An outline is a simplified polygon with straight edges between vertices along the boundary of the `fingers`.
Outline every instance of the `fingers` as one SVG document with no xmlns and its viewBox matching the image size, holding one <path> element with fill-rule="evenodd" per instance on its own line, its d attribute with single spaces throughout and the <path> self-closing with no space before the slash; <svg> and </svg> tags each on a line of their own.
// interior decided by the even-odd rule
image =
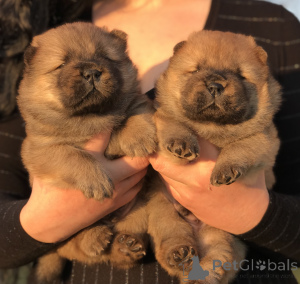
<svg viewBox="0 0 300 284">
<path fill-rule="evenodd" d="M 199 166 L 198 162 L 194 163 L 194 162 L 186 164 L 176 164 L 167 157 L 158 154 L 154 154 L 149 157 L 149 161 L 154 169 L 165 177 L 168 177 L 175 181 L 182 183 L 188 183 L 192 181 L 191 178 L 193 178 L 193 174 L 194 174 L 199 171 Z"/>
<path fill-rule="evenodd" d="M 148 159 L 144 157 L 136 157 L 132 158 L 126 156 L 121 158 L 107 162 L 106 164 L 106 168 L 110 176 L 115 184 L 132 176 L 138 173 L 144 169 L 146 173 L 146 168 L 148 167 L 149 163 Z"/>
<path fill-rule="evenodd" d="M 124 194 L 130 189 L 134 187 L 136 185 L 141 181 L 142 181 L 147 172 L 147 169 L 144 169 L 119 182 L 116 186 L 115 190 L 117 195 Z"/>
<path fill-rule="evenodd" d="M 142 188 L 144 180 L 145 179 L 142 179 L 140 180 L 128 190 L 124 193 L 121 199 L 117 199 L 122 203 L 117 207 L 120 207 L 126 204 L 132 200 L 138 193 Z"/>
<path fill-rule="evenodd" d="M 188 200 L 192 193 L 193 195 L 194 188 L 191 187 L 191 186 L 175 180 L 164 175 L 160 174 L 160 177 L 165 185 L 166 189 L 171 196 L 173 196 L 174 199 L 181 203 L 183 199 L 184 200 Z M 195 200 L 191 200 L 192 202 Z"/>
<path fill-rule="evenodd" d="M 85 148 L 86 150 L 94 153 L 95 152 L 99 153 L 100 154 L 104 154 L 105 151 L 109 143 L 110 138 L 111 136 L 111 132 L 107 132 L 103 133 L 100 133 L 96 135 L 86 143 Z"/>
<path fill-rule="evenodd" d="M 176 164 L 166 156 L 159 153 L 154 154 L 149 156 L 149 161 L 154 169 L 162 174 L 175 180 L 182 183 L 186 183 L 190 184 L 195 178 L 201 174 L 201 176 L 205 176 L 210 174 L 215 164 L 215 162 L 218 156 L 218 149 L 214 145 L 207 141 L 203 139 L 199 139 L 200 150 L 200 154 L 199 158 L 191 162 L 184 164 Z"/>
<path fill-rule="evenodd" d="M 108 132 L 104 133 L 100 133 L 95 136 L 85 145 L 85 149 L 93 155 L 105 168 L 109 174 L 111 178 L 115 184 L 133 175 L 146 168 L 149 164 L 148 158 L 142 157 L 136 157 L 132 158 L 127 156 L 114 160 L 109 160 L 104 157 L 104 153 L 109 143 L 111 133 Z"/>
<path fill-rule="evenodd" d="M 112 201 L 111 212 L 130 202 L 138 193 L 141 189 L 143 185 L 144 177 L 147 171 L 146 169 L 145 169 L 133 175 L 117 184 L 114 192 L 113 197 L 111 200 Z"/>
</svg>

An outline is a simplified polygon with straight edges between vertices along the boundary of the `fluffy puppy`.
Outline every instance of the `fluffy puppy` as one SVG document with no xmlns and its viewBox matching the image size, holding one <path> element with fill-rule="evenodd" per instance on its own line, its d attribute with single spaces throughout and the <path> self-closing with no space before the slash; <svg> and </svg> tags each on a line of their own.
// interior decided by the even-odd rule
<svg viewBox="0 0 300 284">
<path fill-rule="evenodd" d="M 26 132 L 27 136 L 22 146 L 22 159 L 31 176 L 36 176 L 51 185 L 63 188 L 75 188 L 81 190 L 87 198 L 94 198 L 98 200 L 112 196 L 113 185 L 108 175 L 98 161 L 82 149 L 86 142 L 98 133 L 114 130 L 111 141 L 106 154 L 110 156 L 120 156 L 125 154 L 131 156 L 145 156 L 154 151 L 155 145 L 155 127 L 151 125 L 151 111 L 146 96 L 140 95 L 139 86 L 136 76 L 138 72 L 126 53 L 126 36 L 123 32 L 116 30 L 110 32 L 87 23 L 75 23 L 61 26 L 34 38 L 24 55 L 26 65 L 23 78 L 20 85 L 18 103 L 22 115 L 26 123 Z"/>
<path fill-rule="evenodd" d="M 60 188 L 81 190 L 86 197 L 101 200 L 112 197 L 113 183 L 103 167 L 93 156 L 83 149 L 88 140 L 98 133 L 112 131 L 111 139 L 105 154 L 110 158 L 121 156 L 146 156 L 156 149 L 156 138 L 152 107 L 146 97 L 141 95 L 137 78 L 137 70 L 127 54 L 126 34 L 118 30 L 109 31 L 104 28 L 100 28 L 88 23 L 74 23 L 60 26 L 34 38 L 24 55 L 25 63 L 24 75 L 20 85 L 18 103 L 22 115 L 26 123 L 26 134 L 21 153 L 24 164 L 31 177 L 38 177 L 46 184 Z M 38 267 L 38 276 L 42 279 L 50 279 L 52 275 L 59 272 L 62 266 L 61 256 L 71 259 L 76 258 L 88 262 L 90 258 L 105 249 L 111 238 L 112 231 L 110 227 L 102 223 L 79 233 L 75 238 L 55 252 L 44 257 Z M 125 249 L 133 249 L 134 259 L 142 257 L 141 245 L 128 247 L 124 243 Z M 120 255 L 117 259 L 125 262 L 128 260 Z M 139 201 L 133 205 L 135 212 L 139 206 Z M 119 239 L 129 238 L 129 235 L 121 235 Z"/>
<path fill-rule="evenodd" d="M 280 86 L 271 75 L 267 63 L 267 54 L 262 48 L 256 45 L 253 38 L 231 33 L 203 31 L 191 35 L 187 42 L 182 42 L 175 47 L 175 53 L 170 62 L 169 68 L 160 78 L 157 83 L 157 109 L 156 116 L 160 147 L 164 152 L 180 158 L 184 162 L 193 160 L 199 155 L 199 148 L 197 140 L 198 135 L 208 140 L 220 149 L 220 154 L 211 177 L 211 184 L 215 186 L 232 183 L 239 177 L 245 177 L 252 171 L 262 167 L 268 172 L 267 187 L 271 188 L 275 180 L 271 173 L 279 146 L 279 141 L 273 121 L 273 117 L 279 107 L 281 99 Z"/>
<path fill-rule="evenodd" d="M 174 54 L 167 69 L 158 80 L 156 87 L 156 110 L 155 117 L 160 151 L 172 158 L 175 162 L 184 163 L 195 160 L 201 152 L 199 148 L 197 137 L 203 137 L 219 148 L 220 152 L 211 176 L 211 182 L 213 186 L 227 185 L 239 179 L 251 178 L 252 173 L 260 169 L 266 170 L 266 184 L 270 189 L 275 181 L 272 169 L 279 146 L 279 141 L 273 121 L 273 116 L 279 107 L 281 99 L 280 86 L 271 75 L 267 63 L 267 53 L 257 45 L 252 37 L 237 34 L 214 31 L 202 31 L 191 34 L 187 41 L 179 43 L 174 49 Z M 231 235 L 201 223 L 195 225 L 193 230 L 173 222 L 164 212 L 167 202 L 156 194 L 156 205 L 152 203 L 152 207 L 156 206 L 155 214 L 159 219 L 149 216 L 149 231 L 160 263 L 168 270 L 171 275 L 176 275 L 182 278 L 182 269 L 178 264 L 183 261 L 188 264 L 196 253 L 199 257 L 201 266 L 210 273 L 203 283 L 228 283 L 234 276 L 236 271 L 227 271 L 222 268 L 212 269 L 213 260 L 219 260 L 223 263 L 242 260 L 245 255 L 245 249 L 241 243 Z M 189 212 L 177 204 L 178 211 L 188 220 Z M 166 228 L 159 231 L 155 219 L 161 222 L 165 219 Z M 161 183 L 161 192 L 165 188 Z M 159 203 L 165 206 L 157 206 Z"/>
</svg>

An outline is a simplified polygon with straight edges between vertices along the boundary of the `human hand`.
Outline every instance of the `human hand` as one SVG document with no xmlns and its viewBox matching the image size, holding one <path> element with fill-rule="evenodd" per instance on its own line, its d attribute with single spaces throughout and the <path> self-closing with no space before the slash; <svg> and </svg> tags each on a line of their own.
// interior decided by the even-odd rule
<svg viewBox="0 0 300 284">
<path fill-rule="evenodd" d="M 210 185 L 210 176 L 218 156 L 218 151 L 216 147 L 204 139 L 199 139 L 200 149 L 200 156 L 197 160 L 185 165 L 172 163 L 168 158 L 158 153 L 150 157 L 149 160 L 155 170 L 159 172 L 170 194 L 183 206 L 189 210 L 199 219 L 207 224 L 234 234 L 242 234 L 252 229 L 259 223 L 266 211 L 269 203 L 269 196 L 266 188 L 264 172 L 260 171 L 253 175 L 250 181 L 238 180 L 230 185 L 225 185 L 218 187 Z"/>
<path fill-rule="evenodd" d="M 97 135 L 86 144 L 85 149 L 93 155 L 104 166 L 111 178 L 115 187 L 112 198 L 100 202 L 93 199 L 87 199 L 80 190 L 62 189 L 48 186 L 40 180 L 36 178 L 33 179 L 32 193 L 27 203 L 22 210 L 20 214 L 20 222 L 25 231 L 33 238 L 41 242 L 51 243 L 64 240 L 80 230 L 90 225 L 129 202 L 133 199 L 142 187 L 142 180 L 146 173 L 149 162 L 147 158 L 136 158 L 124 157 L 112 161 L 105 158 L 104 153 L 110 138 L 110 133 Z"/>
</svg>

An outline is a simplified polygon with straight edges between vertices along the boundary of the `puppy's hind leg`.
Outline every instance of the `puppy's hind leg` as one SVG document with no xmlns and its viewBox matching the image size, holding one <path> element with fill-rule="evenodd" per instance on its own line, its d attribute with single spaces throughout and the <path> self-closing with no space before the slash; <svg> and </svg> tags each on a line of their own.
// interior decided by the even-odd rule
<svg viewBox="0 0 300 284">
<path fill-rule="evenodd" d="M 224 284 L 230 283 L 234 278 L 238 272 L 240 263 L 245 258 L 246 254 L 246 248 L 244 244 L 238 239 L 230 234 L 221 230 L 211 227 L 205 224 L 203 224 L 199 230 L 197 235 L 199 250 L 201 253 L 200 264 L 203 270 L 208 272 L 204 282 L 198 281 L 194 283 Z M 228 263 L 232 266 L 224 268 L 224 264 Z"/>
<path fill-rule="evenodd" d="M 97 224 L 85 229 L 77 234 L 70 240 L 63 245 L 58 250 L 59 255 L 67 259 L 71 260 L 76 259 L 79 261 L 86 263 L 92 263 L 105 261 L 105 253 L 109 246 L 110 245 L 113 233 L 109 227 L 101 223 L 97 223 Z"/>
<path fill-rule="evenodd" d="M 56 252 L 51 252 L 39 258 L 36 269 L 36 274 L 38 281 L 38 283 L 52 283 L 55 279 L 59 279 L 63 271 L 66 261 L 67 260 L 61 257 L 60 257 L 58 253 Z"/>
<path fill-rule="evenodd" d="M 152 196 L 148 205 L 147 206 L 149 217 L 149 225 L 148 230 L 157 260 L 164 269 L 172 276 L 176 276 L 182 279 L 183 270 L 187 273 L 192 269 L 193 257 L 198 254 L 198 250 L 192 228 L 184 219 L 179 216 L 172 203 L 169 202 L 161 192 L 157 192 L 154 196 Z"/>
<path fill-rule="evenodd" d="M 146 205 L 145 200 L 138 195 L 137 200 L 134 206 L 127 215 L 115 224 L 114 229 L 115 233 L 115 237 L 111 246 L 111 250 L 109 254 L 109 258 L 112 265 L 125 269 L 129 268 L 135 265 L 139 260 L 145 256 L 148 244 L 149 239 L 147 233 L 147 225 L 148 223 L 147 218 Z"/>
</svg>

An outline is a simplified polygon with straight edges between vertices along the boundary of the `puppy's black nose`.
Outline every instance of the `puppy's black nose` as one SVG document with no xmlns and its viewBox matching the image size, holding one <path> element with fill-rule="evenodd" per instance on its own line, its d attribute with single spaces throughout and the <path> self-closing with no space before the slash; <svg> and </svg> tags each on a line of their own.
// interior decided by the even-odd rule
<svg viewBox="0 0 300 284">
<path fill-rule="evenodd" d="M 99 81 L 101 76 L 102 72 L 99 71 L 95 69 L 90 69 L 88 70 L 84 70 L 82 74 L 83 78 L 90 83 L 94 82 Z"/>
<path fill-rule="evenodd" d="M 221 93 L 224 89 L 224 88 L 221 84 L 217 83 L 210 83 L 207 87 L 208 90 L 213 97 L 221 95 Z"/>
</svg>

